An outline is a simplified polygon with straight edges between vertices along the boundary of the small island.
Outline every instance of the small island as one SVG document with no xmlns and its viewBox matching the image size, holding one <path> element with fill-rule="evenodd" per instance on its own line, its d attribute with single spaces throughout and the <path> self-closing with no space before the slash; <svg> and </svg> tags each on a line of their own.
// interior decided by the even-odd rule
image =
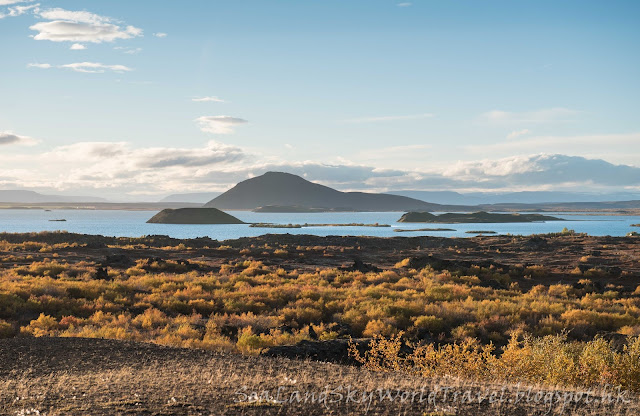
<svg viewBox="0 0 640 416">
<path fill-rule="evenodd" d="M 397 222 L 422 223 L 523 223 L 549 221 L 563 221 L 559 218 L 537 214 L 527 214 L 511 213 L 507 214 L 497 213 L 489 213 L 482 211 L 473 213 L 448 213 L 437 215 L 427 212 L 408 212 L 401 217 Z"/>
<path fill-rule="evenodd" d="M 392 231 L 397 232 L 437 232 L 456 231 L 455 229 L 445 228 L 422 228 L 418 229 L 395 229 Z"/>
<path fill-rule="evenodd" d="M 315 207 L 309 207 L 297 205 L 267 205 L 258 207 L 252 210 L 253 212 L 264 213 L 315 213 L 330 212 L 335 211 L 327 208 Z"/>
<path fill-rule="evenodd" d="M 470 231 L 466 231 L 465 233 L 470 234 L 496 234 L 496 232 L 495 231 L 483 230 L 479 230 L 475 231 L 471 230 Z"/>
<path fill-rule="evenodd" d="M 147 221 L 147 223 L 170 224 L 244 224 L 244 222 L 233 216 L 215 208 L 181 208 L 177 209 L 165 209 L 160 212 Z"/>
</svg>

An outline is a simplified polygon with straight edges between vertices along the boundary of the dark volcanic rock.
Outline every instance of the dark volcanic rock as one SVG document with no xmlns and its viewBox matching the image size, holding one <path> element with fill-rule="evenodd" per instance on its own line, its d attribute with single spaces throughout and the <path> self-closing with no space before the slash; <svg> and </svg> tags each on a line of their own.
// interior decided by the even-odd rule
<svg viewBox="0 0 640 416">
<path fill-rule="evenodd" d="M 381 269 L 371 264 L 365 263 L 359 259 L 355 259 L 353 265 L 346 267 L 342 267 L 341 270 L 348 271 L 358 271 L 363 273 L 374 272 L 376 273 L 381 271 Z"/>
<path fill-rule="evenodd" d="M 136 263 L 131 258 L 126 255 L 122 254 L 112 254 L 106 256 L 103 265 L 106 266 L 125 268 L 128 268 Z"/>
<path fill-rule="evenodd" d="M 347 364 L 358 364 L 348 353 L 349 344 L 349 340 L 345 339 L 337 339 L 326 341 L 310 341 L 304 340 L 295 345 L 272 347 L 262 352 L 260 355 L 274 357 L 283 357 L 293 359 L 312 359 L 310 360 Z M 362 354 L 368 347 L 370 340 L 366 339 L 351 340 Z"/>
<path fill-rule="evenodd" d="M 107 269 L 106 267 L 98 267 L 95 272 L 94 277 L 95 279 L 104 280 L 110 280 Z"/>
</svg>

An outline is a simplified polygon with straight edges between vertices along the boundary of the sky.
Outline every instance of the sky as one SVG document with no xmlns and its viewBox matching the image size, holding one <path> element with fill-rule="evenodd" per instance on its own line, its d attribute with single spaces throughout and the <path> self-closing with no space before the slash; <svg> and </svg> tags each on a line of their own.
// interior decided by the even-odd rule
<svg viewBox="0 0 640 416">
<path fill-rule="evenodd" d="M 49 193 L 94 195 L 119 200 L 152 200 L 171 193 L 222 191 L 241 180 L 272 170 L 291 172 L 342 190 L 390 191 L 400 189 L 478 191 L 554 190 L 584 192 L 640 191 L 640 24 L 640 1 L 548 1 L 416 0 L 409 2 L 381 0 L 326 0 L 320 1 L 216 0 L 177 2 L 106 0 L 0 0 L 0 189 L 29 189 Z"/>
</svg>

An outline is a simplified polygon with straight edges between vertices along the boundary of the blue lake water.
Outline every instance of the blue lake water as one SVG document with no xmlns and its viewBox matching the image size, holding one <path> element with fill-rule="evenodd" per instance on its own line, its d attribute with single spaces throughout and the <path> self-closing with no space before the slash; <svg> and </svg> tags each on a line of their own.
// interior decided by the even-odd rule
<svg viewBox="0 0 640 416">
<path fill-rule="evenodd" d="M 640 231 L 640 227 L 631 227 L 631 224 L 640 223 L 640 216 L 618 216 L 553 213 L 547 214 L 566 219 L 562 221 L 534 223 L 484 224 L 445 224 L 397 223 L 402 213 L 396 212 L 302 213 L 257 213 L 245 211 L 229 211 L 229 213 L 246 222 L 292 223 L 296 224 L 313 223 L 371 223 L 390 224 L 391 228 L 355 227 L 307 227 L 296 229 L 251 228 L 247 225 L 184 225 L 150 224 L 145 222 L 156 213 L 149 211 L 82 210 L 26 210 L 0 209 L 0 232 L 33 232 L 63 230 L 69 232 L 113 236 L 137 237 L 145 235 L 166 235 L 176 238 L 191 238 L 207 236 L 216 239 L 221 240 L 278 233 L 326 235 L 348 235 L 389 237 L 430 235 L 452 237 L 471 237 L 464 231 L 477 230 L 491 230 L 503 235 L 508 233 L 525 235 L 542 233 L 559 232 L 565 227 L 592 235 L 624 236 L 631 231 Z M 396 228 L 407 229 L 430 228 L 450 228 L 457 231 L 443 232 L 424 231 L 399 233 L 392 231 Z M 66 222 L 49 222 L 53 219 L 66 219 Z"/>
</svg>

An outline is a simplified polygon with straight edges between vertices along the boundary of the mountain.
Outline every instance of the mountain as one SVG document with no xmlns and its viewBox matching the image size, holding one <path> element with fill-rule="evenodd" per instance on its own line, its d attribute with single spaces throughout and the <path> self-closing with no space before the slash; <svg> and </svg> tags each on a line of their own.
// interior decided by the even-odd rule
<svg viewBox="0 0 640 416">
<path fill-rule="evenodd" d="M 147 223 L 172 224 L 244 224 L 244 222 L 233 216 L 217 209 L 213 208 L 182 208 L 178 209 L 165 209 L 152 217 Z"/>
<path fill-rule="evenodd" d="M 0 190 L 0 203 L 33 203 L 56 202 L 108 202 L 104 198 L 85 196 L 48 195 L 38 193 L 33 191 L 23 190 Z"/>
<path fill-rule="evenodd" d="M 413 210 L 434 211 L 442 211 L 452 209 L 459 209 L 464 207 L 448 207 L 398 195 L 366 193 L 360 192 L 342 192 L 329 187 L 308 181 L 301 177 L 292 174 L 280 172 L 268 172 L 263 175 L 240 182 L 228 191 L 208 202 L 205 206 L 228 210 L 251 210 L 261 207 L 269 206 L 319 208 L 337 211 L 409 211 Z"/>
<path fill-rule="evenodd" d="M 511 203 L 516 204 L 540 204 L 559 203 L 590 202 L 623 201 L 640 199 L 640 193 L 623 192 L 598 194 L 594 193 L 567 192 L 557 191 L 530 191 L 499 193 L 478 192 L 468 193 L 460 193 L 452 191 L 428 191 L 402 190 L 387 192 L 391 194 L 405 196 L 433 203 L 444 204 L 478 205 L 501 204 Z"/>
<path fill-rule="evenodd" d="M 205 203 L 220 195 L 220 192 L 203 192 L 201 193 L 195 193 L 173 194 L 169 195 L 159 201 L 159 202 L 163 203 L 170 202 L 172 203 L 177 202 L 200 203 L 204 204 Z"/>
</svg>

